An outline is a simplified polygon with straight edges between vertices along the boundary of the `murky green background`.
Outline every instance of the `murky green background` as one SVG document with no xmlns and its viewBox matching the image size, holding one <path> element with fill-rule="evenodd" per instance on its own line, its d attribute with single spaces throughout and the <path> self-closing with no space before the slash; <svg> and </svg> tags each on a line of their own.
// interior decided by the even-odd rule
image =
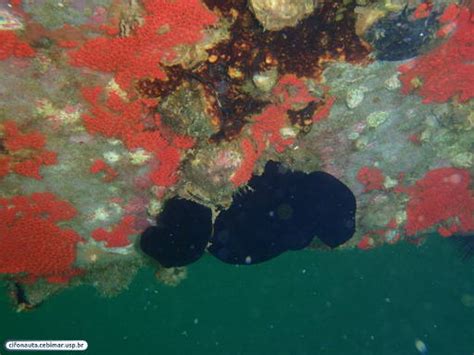
<svg viewBox="0 0 474 355">
<path fill-rule="evenodd" d="M 419 354 L 414 345 L 415 338 L 423 339 L 429 349 L 429 354 L 457 355 L 474 353 L 474 308 L 463 305 L 461 298 L 463 294 L 474 294 L 474 260 L 463 262 L 448 241 L 434 235 L 420 248 L 405 244 L 368 251 L 352 251 L 325 253 L 315 252 L 293 252 L 261 265 L 246 267 L 227 266 L 207 256 L 189 268 L 189 278 L 177 288 L 169 288 L 156 283 L 151 269 L 142 271 L 132 284 L 130 290 L 113 299 L 98 298 L 94 289 L 85 287 L 69 290 L 55 297 L 34 312 L 17 314 L 10 309 L 6 296 L 0 296 L 0 340 L 13 339 L 86 339 L 89 343 L 88 354 L 246 354 L 338 354 L 373 355 Z"/>
</svg>

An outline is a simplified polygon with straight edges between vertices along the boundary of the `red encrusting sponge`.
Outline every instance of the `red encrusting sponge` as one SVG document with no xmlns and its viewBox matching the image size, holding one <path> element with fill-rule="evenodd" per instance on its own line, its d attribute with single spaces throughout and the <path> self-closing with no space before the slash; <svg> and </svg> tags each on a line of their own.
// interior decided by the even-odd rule
<svg viewBox="0 0 474 355">
<path fill-rule="evenodd" d="M 407 222 L 405 227 L 407 235 L 411 236 L 434 226 L 439 223 L 451 223 L 450 229 L 444 228 L 439 229 L 442 235 L 447 236 L 458 230 L 464 232 L 470 232 L 474 231 L 474 191 L 470 188 L 471 178 L 468 171 L 462 169 L 452 168 L 439 168 L 428 172 L 423 178 L 419 180 L 411 187 L 396 187 L 398 192 L 407 193 L 410 197 L 407 207 Z"/>
<path fill-rule="evenodd" d="M 82 272 L 73 266 L 76 256 L 76 245 L 83 240 L 74 230 L 57 226 L 58 222 L 71 220 L 76 214 L 76 210 L 70 203 L 58 199 L 54 194 L 47 192 L 35 193 L 28 196 L 16 196 L 9 199 L 0 198 L 0 274 L 10 274 L 24 281 L 34 282 L 39 278 L 44 278 L 50 282 L 67 282 L 69 278 Z"/>
<path fill-rule="evenodd" d="M 382 170 L 375 167 L 362 166 L 359 170 L 357 174 L 357 180 L 365 186 L 365 192 L 376 190 L 380 190 L 384 188 L 383 184 L 385 179 Z"/>
<path fill-rule="evenodd" d="M 118 173 L 102 159 L 96 159 L 92 164 L 90 168 L 90 173 L 95 174 L 104 173 L 103 179 L 105 182 L 109 182 L 113 180 L 117 177 Z"/>
<path fill-rule="evenodd" d="M 162 124 L 160 114 L 154 114 L 152 121 L 147 123 L 153 126 L 152 130 L 148 129 L 143 120 L 148 103 L 145 98 L 129 102 L 124 101 L 116 93 L 110 93 L 104 105 L 98 102 L 102 91 L 99 87 L 82 89 L 83 96 L 91 106 L 90 111 L 92 115 L 87 114 L 83 115 L 84 124 L 88 132 L 92 134 L 100 134 L 106 137 L 119 139 L 123 141 L 128 150 L 142 148 L 154 154 L 159 163 L 152 167 L 149 178 L 156 185 L 168 187 L 174 185 L 178 180 L 178 171 L 181 159 L 181 152 L 194 146 L 195 142 L 193 138 L 176 134 Z M 103 163 L 96 161 L 92 167 L 94 171 L 103 167 Z"/>
<path fill-rule="evenodd" d="M 13 56 L 18 58 L 25 57 L 33 57 L 35 54 L 35 50 L 28 44 L 19 39 L 15 31 L 0 31 L 0 60 L 4 60 L 9 58 Z"/>
<path fill-rule="evenodd" d="M 399 70 L 401 74 L 400 79 L 402 83 L 402 93 L 407 94 L 416 89 L 418 94 L 423 98 L 423 103 L 443 103 L 456 96 L 460 102 L 465 102 L 474 97 L 474 23 L 471 18 L 471 9 L 451 4 L 446 9 L 439 22 L 445 25 L 444 30 L 438 33 L 439 36 L 446 36 L 448 30 L 454 32 L 447 41 L 428 53 L 400 66 Z"/>
<path fill-rule="evenodd" d="M 289 126 L 287 111 L 298 107 L 304 106 L 314 101 L 318 102 L 322 102 L 322 100 L 311 95 L 303 80 L 292 74 L 289 74 L 282 77 L 272 92 L 277 102 L 268 106 L 259 114 L 254 117 L 250 130 L 251 138 L 242 138 L 241 147 L 243 158 L 241 165 L 234 173 L 231 178 L 233 185 L 237 187 L 246 183 L 250 178 L 252 174 L 256 163 L 258 159 L 264 152 L 268 145 L 273 147 L 277 153 L 282 153 L 296 140 L 293 138 L 286 138 L 282 136 L 281 129 Z M 331 108 L 334 103 L 334 98 L 328 96 L 323 104 L 314 114 L 312 119 L 315 123 L 328 116 Z"/>
<path fill-rule="evenodd" d="M 43 178 L 40 173 L 41 166 L 55 165 L 57 162 L 57 153 L 44 149 L 46 141 L 43 135 L 37 131 L 29 133 L 23 133 L 18 129 L 17 124 L 13 121 L 5 121 L 0 123 L 0 136 L 2 139 L 2 144 L 6 154 L 2 156 L 0 151 L 0 178 L 1 178 L 12 172 L 39 180 Z"/>
<path fill-rule="evenodd" d="M 116 82 L 124 89 L 130 88 L 134 81 L 142 78 L 164 79 L 166 75 L 160 66 L 160 61 L 173 59 L 175 54 L 173 48 L 178 45 L 193 44 L 202 39 L 202 30 L 208 26 L 215 24 L 218 17 L 210 11 L 198 0 L 143 0 L 145 11 L 144 24 L 136 29 L 129 37 L 100 37 L 88 40 L 80 49 L 71 53 L 71 63 L 76 66 L 87 67 L 94 70 L 114 73 Z"/>
<path fill-rule="evenodd" d="M 128 237 L 139 232 L 139 231 L 134 228 L 135 217 L 129 215 L 123 217 L 121 221 L 117 224 L 113 226 L 108 230 L 102 228 L 98 228 L 92 231 L 92 237 L 96 240 L 105 242 L 106 247 L 112 248 L 121 247 L 125 247 L 131 244 L 131 242 Z"/>
</svg>

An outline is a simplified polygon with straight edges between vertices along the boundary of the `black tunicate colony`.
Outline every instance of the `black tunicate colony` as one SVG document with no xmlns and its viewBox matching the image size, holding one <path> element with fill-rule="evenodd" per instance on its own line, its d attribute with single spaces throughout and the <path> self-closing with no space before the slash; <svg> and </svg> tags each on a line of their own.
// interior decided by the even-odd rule
<svg viewBox="0 0 474 355">
<path fill-rule="evenodd" d="M 192 263 L 200 258 L 203 254 L 208 243 L 212 230 L 212 214 L 210 209 L 206 207 L 191 201 L 183 199 L 174 198 L 167 201 L 165 207 L 159 217 L 157 225 L 147 228 L 143 233 L 140 240 L 140 247 L 146 254 L 155 259 L 164 267 L 174 267 L 183 266 Z"/>
<path fill-rule="evenodd" d="M 167 201 L 157 221 L 157 226 L 147 228 L 140 238 L 140 247 L 143 252 L 157 261 L 164 267 L 174 267 L 187 265 L 199 259 L 206 251 L 223 262 L 231 264 L 254 264 L 266 261 L 290 250 L 299 250 L 308 246 L 316 235 L 327 246 L 334 248 L 344 243 L 352 237 L 355 231 L 356 200 L 348 187 L 331 175 L 323 172 L 304 173 L 288 171 L 280 163 L 268 162 L 262 175 L 253 177 L 249 182 L 249 190 L 236 195 L 230 208 L 220 212 L 214 223 L 214 231 L 212 231 L 212 215 L 210 209 L 194 202 L 176 197 Z"/>
<path fill-rule="evenodd" d="M 375 50 L 375 56 L 378 60 L 391 61 L 396 61 L 409 59 L 417 56 L 423 52 L 435 38 L 435 33 L 438 28 L 437 17 L 440 14 L 436 11 L 432 11 L 427 17 L 418 19 L 414 17 L 414 10 L 406 8 L 403 11 L 397 12 L 383 18 L 375 23 L 364 35 L 365 39 L 372 45 Z"/>
</svg>

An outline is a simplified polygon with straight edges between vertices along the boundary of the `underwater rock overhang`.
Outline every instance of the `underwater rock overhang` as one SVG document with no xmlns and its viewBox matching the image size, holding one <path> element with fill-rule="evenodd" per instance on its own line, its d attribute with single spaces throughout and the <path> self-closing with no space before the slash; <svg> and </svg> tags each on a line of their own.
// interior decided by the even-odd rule
<svg viewBox="0 0 474 355">
<path fill-rule="evenodd" d="M 224 202 L 211 198 L 209 205 L 225 205 L 233 189 L 246 185 L 256 167 L 270 159 L 285 161 L 294 168 L 310 171 L 320 168 L 342 178 L 355 193 L 358 201 L 357 235 L 344 247 L 370 249 L 404 240 L 419 245 L 427 238 L 427 233 L 437 231 L 445 237 L 474 231 L 472 181 L 472 101 L 474 90 L 473 2 L 458 0 L 410 1 L 410 11 L 394 8 L 395 2 L 384 1 L 350 2 L 340 0 L 320 2 L 319 14 L 337 24 L 328 41 L 330 58 L 312 48 L 311 36 L 300 35 L 290 28 L 265 35 L 286 39 L 287 50 L 294 44 L 310 45 L 295 52 L 269 50 L 269 56 L 256 56 L 265 63 L 246 71 L 248 60 L 229 67 L 224 58 L 215 60 L 220 48 L 236 49 L 230 54 L 251 54 L 233 38 L 226 42 L 218 40 L 211 47 L 203 44 L 207 35 L 216 29 L 232 35 L 224 24 L 232 23 L 232 7 L 252 20 L 251 13 L 238 10 L 245 0 L 156 0 L 104 2 L 76 2 L 88 10 L 71 17 L 67 7 L 46 10 L 47 2 L 11 1 L 12 8 L 0 4 L 0 64 L 3 84 L 0 130 L 0 175 L 2 185 L 0 203 L 0 275 L 19 284 L 25 296 L 15 290 L 17 302 L 49 298 L 51 291 L 88 282 L 107 292 L 125 287 L 143 260 L 131 246 L 138 235 L 171 195 L 189 196 L 186 184 L 208 182 L 204 197 L 214 196 L 225 190 Z M 190 130 L 179 120 L 180 127 L 160 109 L 167 97 L 181 97 L 171 90 L 149 99 L 139 97 L 141 80 L 173 79 L 185 61 L 178 47 L 195 44 L 205 51 L 195 71 L 182 81 L 199 87 L 196 94 L 224 102 L 222 117 L 213 128 L 222 132 L 220 144 L 208 144 L 213 129 Z M 287 103 L 269 89 L 267 97 L 257 96 L 265 107 L 239 105 L 247 100 L 236 100 L 243 83 L 252 84 L 253 74 L 277 67 L 274 85 L 294 94 Z M 409 17 L 393 35 L 379 37 L 380 42 L 373 42 L 375 63 L 367 65 L 358 49 L 361 40 L 351 36 L 363 16 L 366 24 L 378 12 L 383 16 L 371 25 L 378 30 Z M 398 58 L 405 33 L 411 49 L 422 44 L 414 59 L 401 64 L 380 59 Z M 165 52 L 177 59 L 177 68 L 162 60 Z M 191 107 L 203 121 L 215 123 L 196 106 Z M 111 277 L 119 264 L 126 270 L 121 277 Z M 418 35 L 427 33 L 432 41 L 416 42 Z M 323 120 L 315 119 L 322 103 L 325 113 Z M 358 37 L 370 42 L 369 34 L 355 31 Z M 306 60 L 311 53 L 321 60 Z M 220 164 L 194 164 L 199 160 Z M 244 68 L 245 80 L 237 78 Z M 388 14 L 394 22 L 382 20 Z M 352 4 L 367 4 L 353 9 Z"/>
</svg>

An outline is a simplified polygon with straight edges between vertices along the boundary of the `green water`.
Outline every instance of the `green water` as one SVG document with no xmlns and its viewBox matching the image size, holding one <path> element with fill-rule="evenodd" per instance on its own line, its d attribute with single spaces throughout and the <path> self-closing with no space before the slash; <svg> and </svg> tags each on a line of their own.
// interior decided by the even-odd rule
<svg viewBox="0 0 474 355">
<path fill-rule="evenodd" d="M 461 301 L 462 294 L 474 294 L 474 261 L 463 262 L 447 242 L 433 235 L 427 243 L 419 248 L 405 244 L 368 251 L 354 251 L 326 253 L 308 252 L 288 253 L 265 264 L 248 267 L 228 266 L 208 257 L 189 267 L 189 278 L 176 288 L 169 288 L 155 283 L 152 270 L 143 270 L 125 293 L 111 299 L 98 298 L 94 289 L 85 287 L 69 290 L 55 297 L 33 312 L 17 314 L 12 311 L 5 296 L 0 297 L 0 342 L 9 339 L 83 339 L 89 342 L 88 354 L 230 354 L 341 354 L 370 355 L 419 354 L 413 343 L 419 337 L 428 347 L 428 354 L 457 355 L 474 353 L 474 308 L 466 307 Z"/>
</svg>

